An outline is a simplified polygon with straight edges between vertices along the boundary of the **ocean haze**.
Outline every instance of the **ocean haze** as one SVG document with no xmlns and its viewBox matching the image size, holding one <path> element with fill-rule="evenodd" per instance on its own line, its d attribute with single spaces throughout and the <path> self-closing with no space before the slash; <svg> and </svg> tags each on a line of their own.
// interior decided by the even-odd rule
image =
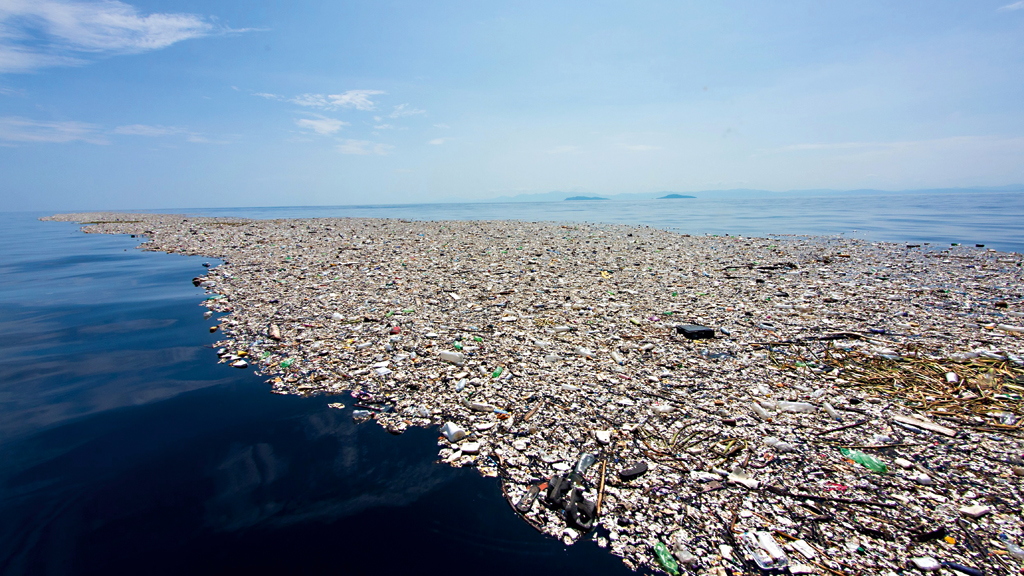
<svg viewBox="0 0 1024 576">
<path fill-rule="evenodd" d="M 895 191 L 870 189 L 847 190 L 818 189 L 777 191 L 752 189 L 723 189 L 688 191 L 667 191 L 600 195 L 605 199 L 615 201 L 631 201 L 655 199 L 668 195 L 676 194 L 701 198 L 717 198 L 721 199 L 813 195 L 876 194 L 886 195 L 903 194 L 969 194 L 977 192 L 1024 192 L 1024 184 L 993 187 L 976 187 L 910 190 Z M 578 192 L 569 192 L 551 191 L 553 192 L 530 194 L 520 194 L 512 196 L 501 196 L 481 202 L 539 202 L 562 201 L 569 197 L 585 195 Z M 450 198 L 448 202 L 466 202 L 466 199 Z"/>
</svg>

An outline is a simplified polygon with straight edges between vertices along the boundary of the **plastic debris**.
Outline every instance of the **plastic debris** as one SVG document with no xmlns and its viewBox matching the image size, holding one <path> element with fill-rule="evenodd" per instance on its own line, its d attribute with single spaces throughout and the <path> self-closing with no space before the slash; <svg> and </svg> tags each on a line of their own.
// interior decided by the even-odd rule
<svg viewBox="0 0 1024 576">
<path fill-rule="evenodd" d="M 687 325 L 679 325 L 675 326 L 675 330 L 686 338 L 691 340 L 698 339 L 707 339 L 714 338 L 714 329 L 704 326 L 685 324 Z"/>
<path fill-rule="evenodd" d="M 675 576 L 679 575 L 678 565 L 676 561 L 663 543 L 659 541 L 654 544 L 654 551 L 658 561 L 662 568 L 669 574 Z"/>
<path fill-rule="evenodd" d="M 884 474 L 888 472 L 887 466 L 882 462 L 875 458 L 861 451 L 844 447 L 840 449 L 841 453 L 846 457 L 877 473 Z"/>
</svg>

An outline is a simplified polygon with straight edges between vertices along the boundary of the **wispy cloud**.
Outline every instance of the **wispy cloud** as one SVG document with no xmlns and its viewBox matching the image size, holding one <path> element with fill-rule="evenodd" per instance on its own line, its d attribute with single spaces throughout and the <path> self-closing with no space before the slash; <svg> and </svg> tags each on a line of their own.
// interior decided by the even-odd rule
<svg viewBox="0 0 1024 576">
<path fill-rule="evenodd" d="M 428 144 L 433 145 L 443 145 L 450 138 L 436 138 L 429 141 L 428 140 Z"/>
<path fill-rule="evenodd" d="M 36 121 L 20 117 L 2 117 L 0 121 L 0 141 L 27 143 L 69 143 L 78 141 L 93 144 L 109 144 L 108 140 L 102 135 L 100 127 L 94 124 L 72 121 Z"/>
<path fill-rule="evenodd" d="M 136 124 L 131 125 L 125 125 L 114 128 L 111 132 L 117 135 L 147 137 L 161 137 L 177 135 L 183 135 L 186 141 L 191 143 L 214 144 L 226 144 L 230 141 L 222 139 L 212 139 L 201 133 L 191 131 L 184 128 L 171 126 Z"/>
<path fill-rule="evenodd" d="M 549 154 L 561 154 L 574 153 L 579 151 L 579 147 L 572 145 L 560 145 L 546 151 Z"/>
<path fill-rule="evenodd" d="M 446 124 L 440 123 L 438 124 L 437 124 L 432 125 L 437 128 L 444 129 L 450 129 L 450 126 Z"/>
<path fill-rule="evenodd" d="M 391 124 L 381 124 L 379 125 L 374 125 L 374 129 L 378 130 L 395 129 L 395 126 Z"/>
<path fill-rule="evenodd" d="M 649 151 L 658 150 L 662 147 L 652 145 L 636 144 L 638 145 L 624 145 L 623 148 L 633 151 Z"/>
<path fill-rule="evenodd" d="M 1002 6 L 996 10 L 1000 11 L 1014 11 L 1024 9 L 1024 0 L 1022 0 L 1006 5 Z"/>
<path fill-rule="evenodd" d="M 371 96 L 386 94 L 386 92 L 378 90 L 350 90 L 343 93 L 330 95 L 316 94 L 304 94 L 288 100 L 301 106 L 333 110 L 341 108 L 352 108 L 363 111 L 371 111 L 376 109 L 375 103 L 371 100 Z"/>
<path fill-rule="evenodd" d="M 347 139 L 342 141 L 336 148 L 341 154 L 369 155 L 387 155 L 394 147 L 386 144 L 374 143 L 369 141 Z"/>
<path fill-rule="evenodd" d="M 228 144 L 232 141 L 225 139 L 211 139 L 200 133 L 188 133 L 186 140 L 191 143 L 202 144 Z"/>
<path fill-rule="evenodd" d="M 152 137 L 165 136 L 175 134 L 179 134 L 185 132 L 184 130 L 176 127 L 158 126 L 137 124 L 116 127 L 113 131 L 115 134 Z"/>
<path fill-rule="evenodd" d="M 389 115 L 390 118 L 395 119 L 408 116 L 424 114 L 426 110 L 417 109 L 409 106 L 409 104 L 406 103 L 395 106 L 393 110 Z"/>
<path fill-rule="evenodd" d="M 278 95 L 270 93 L 253 93 L 253 95 L 267 99 L 274 100 L 283 100 L 284 98 Z"/>
<path fill-rule="evenodd" d="M 0 5 L 0 72 L 30 72 L 47 66 L 84 64 L 94 57 L 124 54 L 132 54 L 161 49 L 184 40 L 246 30 L 234 30 L 216 25 L 207 17 L 184 13 L 164 13 L 142 14 L 133 6 L 114 0 L 91 2 L 71 0 L 1 0 Z"/>
<path fill-rule="evenodd" d="M 315 132 L 322 135 L 332 135 L 340 131 L 343 126 L 349 125 L 350 123 L 335 119 L 324 117 L 319 117 L 312 119 L 297 119 L 296 124 L 300 127 L 313 130 Z"/>
</svg>

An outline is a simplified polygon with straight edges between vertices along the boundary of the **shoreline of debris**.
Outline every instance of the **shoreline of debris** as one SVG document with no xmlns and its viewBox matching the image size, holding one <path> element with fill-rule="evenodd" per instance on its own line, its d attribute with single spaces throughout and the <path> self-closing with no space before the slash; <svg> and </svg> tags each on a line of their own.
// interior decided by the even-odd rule
<svg viewBox="0 0 1024 576">
<path fill-rule="evenodd" d="M 499 477 L 513 511 L 539 530 L 568 543 L 591 537 L 632 567 L 650 566 L 672 573 L 897 574 L 907 570 L 1001 573 L 1021 572 L 1024 385 L 1024 257 L 975 247 L 896 244 L 832 237 L 763 238 L 692 236 L 641 226 L 506 221 L 419 221 L 355 218 L 256 220 L 153 214 L 89 213 L 43 218 L 82 223 L 84 232 L 143 236 L 145 250 L 220 258 L 225 262 L 193 281 L 208 291 L 207 310 L 225 313 L 211 329 L 224 333 L 222 361 L 268 375 L 274 393 L 351 393 L 357 418 L 371 419 L 395 434 L 412 425 L 439 427 L 439 460 Z"/>
</svg>

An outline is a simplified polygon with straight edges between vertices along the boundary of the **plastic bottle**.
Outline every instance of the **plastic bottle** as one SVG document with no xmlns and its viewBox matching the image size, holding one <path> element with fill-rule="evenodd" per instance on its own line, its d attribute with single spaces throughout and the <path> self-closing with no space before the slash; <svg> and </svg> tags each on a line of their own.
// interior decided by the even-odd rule
<svg viewBox="0 0 1024 576">
<path fill-rule="evenodd" d="M 596 461 L 596 457 L 592 454 L 587 453 L 581 456 L 574 470 L 573 474 L 581 477 L 592 464 Z"/>
<path fill-rule="evenodd" d="M 673 576 L 678 576 L 679 572 L 677 563 L 667 548 L 662 542 L 658 541 L 654 547 L 654 551 L 660 564 L 666 572 Z"/>
<path fill-rule="evenodd" d="M 463 354 L 457 352 L 445 351 L 441 351 L 438 355 L 441 360 L 454 364 L 460 365 L 465 362 L 465 358 Z"/>
<path fill-rule="evenodd" d="M 752 403 L 751 407 L 755 414 L 760 418 L 764 420 L 768 420 L 770 416 L 769 415 L 766 410 L 756 403 Z"/>
<path fill-rule="evenodd" d="M 841 417 L 831 404 L 825 401 L 822 406 L 823 408 L 829 416 L 829 417 L 841 422 Z"/>
<path fill-rule="evenodd" d="M 788 565 L 788 558 L 784 551 L 779 546 L 772 536 L 767 532 L 759 531 L 757 534 L 758 545 L 770 555 L 775 562 L 777 567 L 784 567 Z"/>
<path fill-rule="evenodd" d="M 854 461 L 875 472 L 883 474 L 888 472 L 887 467 L 884 463 L 869 455 L 858 450 L 845 448 L 840 448 L 841 453 L 846 457 Z"/>
<path fill-rule="evenodd" d="M 785 412 L 804 413 L 813 413 L 816 409 L 815 405 L 803 402 L 796 402 L 780 401 L 778 404 L 778 409 Z"/>
</svg>

